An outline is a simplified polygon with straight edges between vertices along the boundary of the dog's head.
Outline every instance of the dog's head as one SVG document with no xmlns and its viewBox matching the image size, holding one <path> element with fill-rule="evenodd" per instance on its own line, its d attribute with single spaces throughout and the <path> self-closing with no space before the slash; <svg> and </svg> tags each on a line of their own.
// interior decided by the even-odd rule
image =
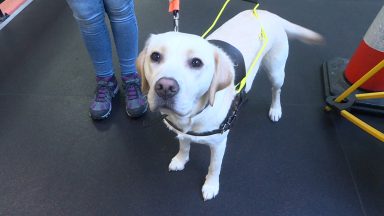
<svg viewBox="0 0 384 216">
<path fill-rule="evenodd" d="M 233 83 L 233 65 L 228 56 L 223 52 L 209 43 L 201 37 L 189 34 L 172 32 L 155 35 L 151 35 L 147 41 L 144 49 L 139 55 L 136 64 L 142 79 L 142 91 L 148 95 L 148 100 L 151 111 L 155 111 L 160 110 L 161 112 L 175 114 L 184 117 L 191 115 L 198 104 L 204 99 L 212 105 L 214 101 L 216 92 L 225 88 Z"/>
</svg>

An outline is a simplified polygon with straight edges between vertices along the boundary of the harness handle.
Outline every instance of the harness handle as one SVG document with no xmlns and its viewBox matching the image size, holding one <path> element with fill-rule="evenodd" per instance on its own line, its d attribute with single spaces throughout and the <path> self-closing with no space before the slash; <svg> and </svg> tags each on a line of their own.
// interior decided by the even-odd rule
<svg viewBox="0 0 384 216">
<path fill-rule="evenodd" d="M 177 32 L 179 31 L 179 16 L 180 4 L 179 0 L 169 0 L 169 7 L 168 11 L 173 14 L 174 26 L 174 31 Z"/>
<path fill-rule="evenodd" d="M 169 0 L 169 12 L 171 13 L 175 11 L 179 11 L 180 9 L 180 4 L 179 0 Z"/>
</svg>

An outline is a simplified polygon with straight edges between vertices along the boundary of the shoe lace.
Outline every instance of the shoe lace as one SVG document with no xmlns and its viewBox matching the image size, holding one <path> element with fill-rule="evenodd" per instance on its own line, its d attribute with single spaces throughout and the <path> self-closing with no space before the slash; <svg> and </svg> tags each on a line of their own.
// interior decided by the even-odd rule
<svg viewBox="0 0 384 216">
<path fill-rule="evenodd" d="M 111 96 L 111 91 L 108 86 L 108 82 L 106 81 L 99 81 L 97 84 L 96 90 L 94 91 L 96 91 L 95 95 L 96 93 L 95 101 L 100 102 L 106 102 L 110 100 Z"/>
<path fill-rule="evenodd" d="M 139 83 L 138 85 L 136 81 L 128 81 L 130 82 L 126 82 L 125 89 L 126 87 L 125 93 L 126 91 L 126 96 L 128 100 L 133 100 L 138 98 L 139 96 L 140 88 Z"/>
</svg>

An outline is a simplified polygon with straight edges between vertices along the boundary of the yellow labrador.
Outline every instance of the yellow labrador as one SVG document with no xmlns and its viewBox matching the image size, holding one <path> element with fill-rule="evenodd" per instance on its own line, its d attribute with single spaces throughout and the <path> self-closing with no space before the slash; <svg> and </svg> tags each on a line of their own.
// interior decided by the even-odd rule
<svg viewBox="0 0 384 216">
<path fill-rule="evenodd" d="M 211 158 L 208 173 L 201 192 L 205 201 L 213 198 L 219 193 L 219 178 L 222 161 L 226 146 L 228 131 L 221 133 L 204 136 L 198 136 L 187 134 L 187 132 L 201 133 L 217 129 L 226 117 L 236 93 L 234 83 L 234 63 L 223 50 L 211 44 L 201 37 L 189 34 L 172 32 L 155 35 L 151 35 L 147 41 L 145 47 L 138 57 L 137 66 L 142 78 L 142 90 L 147 93 L 151 111 L 159 111 L 168 116 L 165 124 L 176 133 L 179 140 L 179 151 L 169 164 L 169 171 L 183 170 L 189 159 L 190 143 L 195 142 L 209 145 L 211 152 Z M 282 114 L 280 102 L 280 93 L 284 80 L 284 70 L 289 51 L 288 38 L 296 38 L 308 44 L 318 44 L 322 42 L 322 36 L 310 30 L 285 20 L 278 16 L 269 12 L 260 10 L 257 20 L 250 10 L 242 12 L 222 25 L 207 38 L 224 41 L 237 48 L 243 56 L 246 68 L 248 68 L 261 47 L 262 41 L 257 37 L 261 34 L 261 22 L 269 39 L 258 63 L 247 79 L 246 92 L 250 90 L 253 81 L 260 65 L 263 64 L 267 70 L 272 86 L 272 102 L 269 112 L 270 119 L 275 122 L 281 118 Z"/>
</svg>

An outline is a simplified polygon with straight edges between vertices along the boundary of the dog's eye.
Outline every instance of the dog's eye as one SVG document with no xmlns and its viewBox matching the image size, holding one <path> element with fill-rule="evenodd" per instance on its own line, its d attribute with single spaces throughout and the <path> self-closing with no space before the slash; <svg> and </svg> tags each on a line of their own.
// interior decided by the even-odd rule
<svg viewBox="0 0 384 216">
<path fill-rule="evenodd" d="M 161 58 L 161 54 L 157 52 L 153 52 L 150 56 L 150 57 L 153 62 L 158 62 L 156 63 L 160 62 Z"/>
<path fill-rule="evenodd" d="M 201 59 L 197 58 L 192 58 L 192 60 L 190 62 L 190 66 L 193 68 L 201 68 L 203 65 L 203 63 Z"/>
</svg>

